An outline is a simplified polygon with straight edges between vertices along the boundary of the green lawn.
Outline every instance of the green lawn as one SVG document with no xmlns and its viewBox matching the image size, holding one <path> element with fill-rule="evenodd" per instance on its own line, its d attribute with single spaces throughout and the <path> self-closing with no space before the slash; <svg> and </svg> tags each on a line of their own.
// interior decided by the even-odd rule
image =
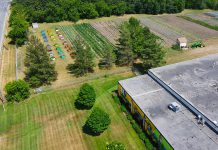
<svg viewBox="0 0 218 150">
<path fill-rule="evenodd" d="M 81 150 L 85 149 L 96 150 L 104 150 L 106 143 L 115 140 L 123 142 L 128 150 L 145 150 L 146 148 L 130 125 L 123 113 L 120 110 L 111 97 L 111 91 L 116 90 L 117 81 L 126 77 L 119 75 L 98 79 L 91 82 L 97 93 L 97 98 L 96 105 L 102 108 L 109 113 L 112 121 L 110 126 L 102 135 L 95 137 L 87 135 L 82 132 L 82 127 L 91 111 L 77 110 L 74 107 L 74 101 L 78 92 L 79 87 L 62 90 L 51 91 L 34 96 L 28 100 L 19 104 L 11 104 L 6 106 L 7 112 L 0 111 L 0 150 L 9 149 L 29 150 L 40 149 L 53 149 L 61 150 L 70 149 Z"/>
</svg>

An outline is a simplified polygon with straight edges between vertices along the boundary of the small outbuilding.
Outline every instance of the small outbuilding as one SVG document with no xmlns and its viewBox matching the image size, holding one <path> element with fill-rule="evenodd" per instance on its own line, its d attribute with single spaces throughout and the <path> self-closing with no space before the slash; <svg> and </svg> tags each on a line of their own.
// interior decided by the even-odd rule
<svg viewBox="0 0 218 150">
<path fill-rule="evenodd" d="M 188 47 L 188 41 L 185 37 L 181 37 L 177 39 L 177 43 L 181 49 L 184 49 Z"/>
<path fill-rule="evenodd" d="M 32 23 L 33 30 L 34 29 L 38 29 L 39 27 L 38 23 Z"/>
</svg>

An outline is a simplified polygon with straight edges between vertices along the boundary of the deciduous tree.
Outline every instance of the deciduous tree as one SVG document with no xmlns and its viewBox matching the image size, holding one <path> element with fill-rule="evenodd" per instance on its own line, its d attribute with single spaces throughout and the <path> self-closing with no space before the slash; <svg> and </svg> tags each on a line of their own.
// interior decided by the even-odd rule
<svg viewBox="0 0 218 150">
<path fill-rule="evenodd" d="M 6 94 L 7 92 L 6 97 L 7 101 L 12 102 L 17 101 L 15 102 L 19 102 L 21 101 L 28 98 L 30 95 L 30 91 L 29 91 L 30 89 L 28 83 L 24 82 L 26 81 L 20 80 L 16 80 L 18 81 L 13 81 L 6 84 L 5 88 Z"/>
</svg>

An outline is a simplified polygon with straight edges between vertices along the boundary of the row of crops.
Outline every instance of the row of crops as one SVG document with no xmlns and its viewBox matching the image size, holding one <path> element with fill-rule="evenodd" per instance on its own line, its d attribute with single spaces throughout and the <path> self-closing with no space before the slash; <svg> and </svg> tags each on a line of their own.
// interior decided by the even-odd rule
<svg viewBox="0 0 218 150">
<path fill-rule="evenodd" d="M 79 40 L 85 41 L 87 45 L 88 44 L 94 53 L 101 57 L 104 55 L 105 51 L 106 51 L 109 49 L 113 49 L 114 47 L 108 40 L 95 29 L 89 24 L 83 23 L 85 24 L 80 24 L 65 26 L 60 26 L 59 28 L 68 39 L 71 43 L 74 49 L 77 50 L 77 45 Z"/>
<path fill-rule="evenodd" d="M 143 25 L 144 25 L 150 28 L 150 30 L 162 38 L 167 44 L 172 45 L 176 43 L 177 38 L 185 36 L 189 41 L 193 41 L 198 39 L 199 38 L 198 36 L 193 34 L 194 33 L 190 33 L 183 29 L 178 26 L 173 25 L 170 21 L 166 20 L 163 19 L 165 18 L 159 17 L 140 17 L 139 19 Z M 169 16 L 169 18 L 173 18 L 176 22 L 177 17 L 171 16 Z"/>
<path fill-rule="evenodd" d="M 196 20 L 202 21 L 209 24 L 214 26 L 218 26 L 218 19 L 207 15 L 202 13 L 198 14 L 186 14 L 185 16 L 189 17 Z"/>
<path fill-rule="evenodd" d="M 115 45 L 116 45 L 117 41 L 117 40 L 119 37 L 119 28 L 120 24 L 125 20 L 121 19 L 118 19 L 120 20 L 103 21 L 99 22 L 93 22 L 92 21 L 91 26 L 94 28 L 98 31 L 104 36 L 112 43 Z"/>
</svg>

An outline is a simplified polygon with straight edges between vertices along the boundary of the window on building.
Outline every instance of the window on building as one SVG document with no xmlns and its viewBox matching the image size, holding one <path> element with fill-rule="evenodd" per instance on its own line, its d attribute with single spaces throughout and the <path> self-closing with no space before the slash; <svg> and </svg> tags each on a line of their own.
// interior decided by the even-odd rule
<svg viewBox="0 0 218 150">
<path fill-rule="evenodd" d="M 124 89 L 122 87 L 121 92 L 124 97 L 126 96 L 126 93 Z"/>
</svg>

